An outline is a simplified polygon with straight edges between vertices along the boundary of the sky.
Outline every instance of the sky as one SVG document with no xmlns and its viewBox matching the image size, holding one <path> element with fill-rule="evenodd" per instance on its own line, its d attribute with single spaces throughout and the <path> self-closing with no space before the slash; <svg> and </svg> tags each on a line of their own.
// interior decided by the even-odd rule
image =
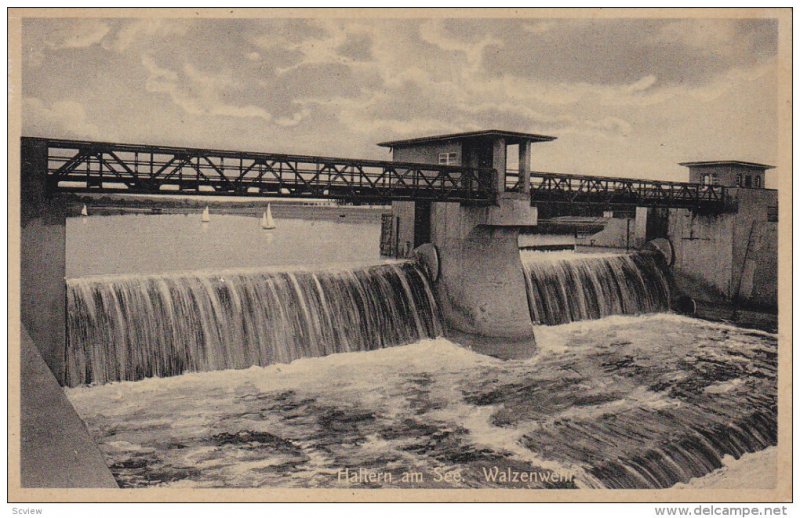
<svg viewBox="0 0 800 518">
<path fill-rule="evenodd" d="M 775 164 L 778 156 L 777 22 L 767 19 L 257 19 L 27 19 L 23 21 L 23 135 L 268 152 L 390 159 L 389 151 L 374 144 L 386 140 L 485 129 L 511 130 L 556 136 L 557 141 L 533 144 L 533 170 L 687 181 L 688 171 L 676 163 L 686 161 L 732 159 Z M 777 186 L 773 174 L 768 173 L 767 187 Z"/>
</svg>

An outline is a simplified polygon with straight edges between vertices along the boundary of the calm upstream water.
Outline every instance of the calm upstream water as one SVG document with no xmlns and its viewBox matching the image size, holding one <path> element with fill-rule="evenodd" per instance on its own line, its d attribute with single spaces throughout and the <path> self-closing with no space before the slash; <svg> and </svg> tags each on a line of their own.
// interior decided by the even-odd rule
<svg viewBox="0 0 800 518">
<path fill-rule="evenodd" d="M 211 214 L 211 221 L 203 225 L 198 214 L 92 216 L 67 219 L 67 278 L 106 274 L 157 274 L 166 272 L 239 268 L 281 265 L 304 265 L 363 262 L 380 263 L 379 247 L 380 225 L 282 218 L 276 229 L 266 231 L 260 228 L 260 220 L 256 217 Z"/>
<path fill-rule="evenodd" d="M 270 238 L 251 217 L 217 216 L 204 228 L 195 216 L 112 216 L 68 221 L 69 397 L 93 434 L 121 486 L 270 487 L 405 487 L 664 488 L 719 472 L 729 460 L 776 445 L 776 335 L 667 314 L 667 280 L 649 257 L 632 254 L 523 253 L 532 313 L 539 352 L 532 359 L 501 361 L 445 339 L 430 283 L 415 265 L 378 257 L 378 226 L 282 219 Z"/>
</svg>

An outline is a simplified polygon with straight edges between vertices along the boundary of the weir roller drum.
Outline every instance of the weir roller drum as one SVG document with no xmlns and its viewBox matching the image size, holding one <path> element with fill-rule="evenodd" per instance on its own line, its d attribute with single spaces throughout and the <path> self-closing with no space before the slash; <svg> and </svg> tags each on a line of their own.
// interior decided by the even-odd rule
<svg viewBox="0 0 800 518">
<path fill-rule="evenodd" d="M 667 268 L 671 268 L 675 262 L 675 252 L 672 243 L 666 238 L 656 238 L 644 244 L 641 251 L 645 253 L 651 253 L 664 259 Z M 690 296 L 683 294 L 675 293 L 676 287 L 671 281 L 671 287 L 674 294 L 670 301 L 670 309 L 682 314 L 692 316 L 696 315 L 697 307 L 696 301 Z"/>
<path fill-rule="evenodd" d="M 646 243 L 642 246 L 641 251 L 646 252 L 652 252 L 660 254 L 664 258 L 667 267 L 673 266 L 675 259 L 674 247 L 669 239 L 665 238 L 656 238 Z"/>
<path fill-rule="evenodd" d="M 431 243 L 426 243 L 421 245 L 413 250 L 413 257 L 426 273 L 431 281 L 435 283 L 439 278 L 440 269 L 439 252 L 435 245 Z"/>
</svg>

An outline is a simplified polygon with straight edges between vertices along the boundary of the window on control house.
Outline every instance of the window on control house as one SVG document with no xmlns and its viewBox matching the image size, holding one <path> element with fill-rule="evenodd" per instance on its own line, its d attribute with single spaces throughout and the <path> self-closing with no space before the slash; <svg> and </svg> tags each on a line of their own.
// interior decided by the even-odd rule
<svg viewBox="0 0 800 518">
<path fill-rule="evenodd" d="M 441 165 L 458 165 L 457 158 L 457 152 L 447 152 L 445 153 L 439 153 L 438 158 L 438 163 Z"/>
<path fill-rule="evenodd" d="M 702 183 L 705 185 L 717 185 L 718 182 L 716 174 L 704 174 L 702 177 Z"/>
</svg>

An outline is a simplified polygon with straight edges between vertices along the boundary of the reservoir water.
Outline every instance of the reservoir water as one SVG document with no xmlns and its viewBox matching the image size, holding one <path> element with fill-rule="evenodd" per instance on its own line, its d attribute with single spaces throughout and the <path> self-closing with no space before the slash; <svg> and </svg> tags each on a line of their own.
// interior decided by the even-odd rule
<svg viewBox="0 0 800 518">
<path fill-rule="evenodd" d="M 417 266 L 378 257 L 379 226 L 284 218 L 270 234 L 260 229 L 257 218 L 218 215 L 202 226 L 198 215 L 98 216 L 68 220 L 68 396 L 94 436 L 121 486 L 280 487 L 672 487 L 718 472 L 732 459 L 776 445 L 776 335 L 669 314 L 667 280 L 649 257 L 631 253 L 598 255 L 523 253 L 539 352 L 532 359 L 504 361 L 478 354 L 445 338 L 429 282 Z"/>
<path fill-rule="evenodd" d="M 200 210 L 196 213 L 153 215 L 114 215 L 67 219 L 67 278 L 106 274 L 157 274 L 174 271 L 208 270 L 286 265 L 343 264 L 381 261 L 379 254 L 380 226 L 375 224 L 349 223 L 345 217 L 340 221 L 287 218 L 279 220 L 277 229 L 261 230 L 259 217 L 211 213 L 211 221 L 206 224 L 200 223 Z"/>
</svg>

